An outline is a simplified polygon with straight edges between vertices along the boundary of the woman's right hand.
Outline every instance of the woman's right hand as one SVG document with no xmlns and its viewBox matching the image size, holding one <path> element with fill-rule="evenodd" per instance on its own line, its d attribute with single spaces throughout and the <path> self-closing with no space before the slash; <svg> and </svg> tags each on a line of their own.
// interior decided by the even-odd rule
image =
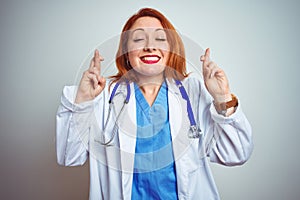
<svg viewBox="0 0 300 200">
<path fill-rule="evenodd" d="M 78 88 L 76 98 L 74 102 L 78 104 L 83 102 L 92 100 L 100 94 L 103 90 L 105 86 L 106 82 L 105 78 L 101 77 L 100 75 L 101 65 L 100 67 L 100 62 L 104 60 L 100 55 L 98 50 L 95 50 L 93 59 L 92 59 L 88 70 L 86 70 L 83 74 Z"/>
</svg>

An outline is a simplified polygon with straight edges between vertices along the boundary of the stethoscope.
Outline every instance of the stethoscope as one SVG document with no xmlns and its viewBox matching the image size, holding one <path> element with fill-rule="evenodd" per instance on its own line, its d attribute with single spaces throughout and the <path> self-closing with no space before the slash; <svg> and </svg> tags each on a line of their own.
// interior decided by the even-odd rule
<svg viewBox="0 0 300 200">
<path fill-rule="evenodd" d="M 200 127 L 196 123 L 191 105 L 190 100 L 186 91 L 181 81 L 177 80 L 175 80 L 175 82 L 180 91 L 182 97 L 187 103 L 187 112 L 190 123 L 190 128 L 188 132 L 188 137 L 193 139 L 197 139 L 197 138 L 201 139 L 202 135 L 202 133 Z M 95 141 L 100 143 L 101 144 L 106 146 L 110 146 L 115 136 L 116 131 L 118 122 L 120 117 L 123 112 L 125 105 L 127 105 L 130 99 L 131 91 L 130 85 L 128 80 L 126 80 L 127 93 L 122 106 L 117 116 L 116 117 L 115 123 L 112 130 L 112 134 L 110 138 L 109 138 L 107 142 L 104 142 L 108 139 L 106 139 L 104 134 L 102 135 L 103 139 L 103 141 L 97 140 L 95 138 Z M 118 88 L 121 82 L 120 81 L 115 84 L 115 85 L 112 91 L 111 95 L 109 99 L 109 105 L 108 116 L 104 125 L 103 133 L 106 131 L 107 127 L 110 117 L 112 108 L 114 103 L 113 100 L 116 94 Z"/>
</svg>

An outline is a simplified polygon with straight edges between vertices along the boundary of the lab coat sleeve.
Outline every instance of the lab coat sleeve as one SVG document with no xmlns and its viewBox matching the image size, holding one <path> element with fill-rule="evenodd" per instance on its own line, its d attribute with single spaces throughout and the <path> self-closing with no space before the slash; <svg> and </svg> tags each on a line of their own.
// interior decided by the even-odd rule
<svg viewBox="0 0 300 200">
<path fill-rule="evenodd" d="M 239 99 L 239 104 L 236 108 L 235 112 L 231 116 L 225 117 L 217 113 L 216 109 L 212 102 L 208 102 L 206 108 L 206 115 L 207 117 L 205 134 L 206 136 L 206 140 L 207 154 L 210 158 L 211 162 L 213 162 L 228 166 L 240 165 L 244 163 L 249 159 L 253 149 L 252 131 L 251 126 L 246 117 L 242 111 Z"/>
<path fill-rule="evenodd" d="M 61 102 L 58 109 L 56 117 L 56 144 L 57 160 L 58 164 L 66 166 L 75 166 L 84 164 L 88 156 L 89 134 L 91 123 L 94 118 L 93 115 L 94 115 L 95 101 L 90 101 L 79 104 L 75 104 L 74 101 L 77 90 L 77 86 L 65 86 L 61 98 Z M 97 100 L 99 101 L 100 96 Z"/>
<path fill-rule="evenodd" d="M 213 162 L 228 166 L 240 165 L 246 162 L 249 158 L 253 150 L 252 130 L 249 122 L 248 121 L 241 108 L 241 102 L 238 100 L 239 103 L 235 111 L 231 116 L 227 117 L 218 114 L 213 104 L 213 101 L 211 96 L 206 89 L 203 83 L 196 83 L 200 89 L 200 91 L 193 91 L 199 94 L 198 98 L 198 119 L 202 127 L 202 130 L 204 134 L 204 147 L 206 154 L 210 159 L 211 162 Z M 195 88 L 195 81 L 193 85 L 194 90 L 199 90 Z"/>
</svg>

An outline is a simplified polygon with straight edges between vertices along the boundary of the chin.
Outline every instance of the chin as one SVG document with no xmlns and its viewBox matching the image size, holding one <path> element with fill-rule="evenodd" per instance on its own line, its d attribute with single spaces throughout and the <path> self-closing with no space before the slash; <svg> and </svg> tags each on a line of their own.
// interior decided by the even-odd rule
<svg viewBox="0 0 300 200">
<path fill-rule="evenodd" d="M 138 73 L 149 76 L 155 76 L 163 74 L 163 73 L 165 69 L 165 67 L 161 65 L 144 65 L 139 69 L 141 70 L 137 70 Z"/>
</svg>

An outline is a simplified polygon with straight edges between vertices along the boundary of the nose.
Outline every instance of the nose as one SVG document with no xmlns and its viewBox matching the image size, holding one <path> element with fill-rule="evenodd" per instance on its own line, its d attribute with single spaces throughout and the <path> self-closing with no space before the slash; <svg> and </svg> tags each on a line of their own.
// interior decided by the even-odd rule
<svg viewBox="0 0 300 200">
<path fill-rule="evenodd" d="M 149 38 L 147 38 L 145 44 L 144 49 L 143 47 L 144 51 L 152 52 L 150 51 L 155 51 L 156 49 L 156 47 L 155 47 L 153 39 Z"/>
</svg>

